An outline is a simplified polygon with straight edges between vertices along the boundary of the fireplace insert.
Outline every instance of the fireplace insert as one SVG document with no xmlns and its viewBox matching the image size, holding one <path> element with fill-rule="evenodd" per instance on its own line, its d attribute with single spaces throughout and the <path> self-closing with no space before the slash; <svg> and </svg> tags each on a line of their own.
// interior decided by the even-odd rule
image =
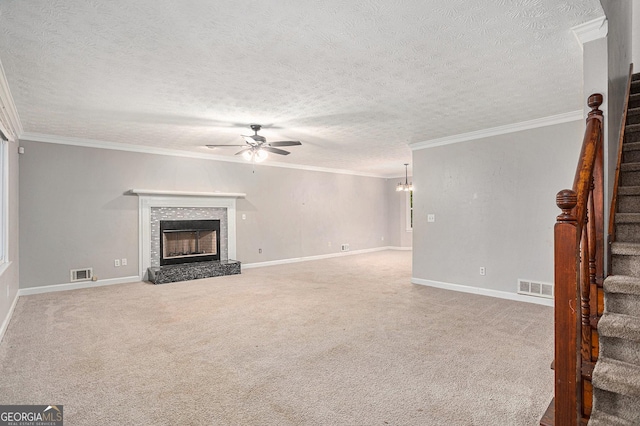
<svg viewBox="0 0 640 426">
<path fill-rule="evenodd" d="M 160 266 L 167 265 L 207 261 L 220 260 L 220 220 L 164 220 L 160 222 Z"/>
</svg>

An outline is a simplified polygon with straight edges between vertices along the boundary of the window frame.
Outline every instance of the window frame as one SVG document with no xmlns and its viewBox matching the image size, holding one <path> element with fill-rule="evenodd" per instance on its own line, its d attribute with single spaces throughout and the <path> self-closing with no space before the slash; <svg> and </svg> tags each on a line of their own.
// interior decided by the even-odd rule
<svg viewBox="0 0 640 426">
<path fill-rule="evenodd" d="M 406 192 L 405 203 L 405 220 L 406 232 L 413 232 L 413 190 Z"/>
<path fill-rule="evenodd" d="M 11 263 L 9 255 L 9 185 L 9 148 L 12 138 L 10 133 L 6 131 L 5 127 L 0 122 L 0 276 L 6 271 Z"/>
</svg>

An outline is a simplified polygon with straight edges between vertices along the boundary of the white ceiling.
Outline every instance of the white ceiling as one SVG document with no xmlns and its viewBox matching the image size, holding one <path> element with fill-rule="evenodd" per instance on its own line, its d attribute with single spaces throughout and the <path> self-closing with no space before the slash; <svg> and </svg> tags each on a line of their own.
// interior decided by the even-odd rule
<svg viewBox="0 0 640 426">
<path fill-rule="evenodd" d="M 82 139 L 218 155 L 233 156 L 237 148 L 207 149 L 204 144 L 242 144 L 241 133 L 250 134 L 249 123 L 264 124 L 262 134 L 269 140 L 300 140 L 303 144 L 286 157 L 271 155 L 268 161 L 347 170 L 384 176 L 404 175 L 403 163 L 412 161 L 408 144 L 580 110 L 583 106 L 581 49 L 570 28 L 604 15 L 598 0 L 363 0 L 348 2 L 340 0 L 113 0 L 1 0 L 0 5 L 0 57 L 24 132 L 29 138 L 47 140 Z"/>
</svg>

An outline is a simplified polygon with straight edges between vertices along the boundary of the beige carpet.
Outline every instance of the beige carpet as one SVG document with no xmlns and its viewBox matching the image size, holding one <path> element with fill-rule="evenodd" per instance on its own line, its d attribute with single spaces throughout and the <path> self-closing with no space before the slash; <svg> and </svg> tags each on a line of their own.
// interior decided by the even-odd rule
<svg viewBox="0 0 640 426">
<path fill-rule="evenodd" d="M 430 288 L 411 284 L 411 252 L 390 251 L 246 270 L 241 275 L 154 286 L 144 282 L 21 297 L 0 348 L 0 404 L 64 404 L 65 425 L 530 425 L 536 425 L 552 396 L 553 376 L 549 368 L 553 353 L 552 308 Z"/>
</svg>

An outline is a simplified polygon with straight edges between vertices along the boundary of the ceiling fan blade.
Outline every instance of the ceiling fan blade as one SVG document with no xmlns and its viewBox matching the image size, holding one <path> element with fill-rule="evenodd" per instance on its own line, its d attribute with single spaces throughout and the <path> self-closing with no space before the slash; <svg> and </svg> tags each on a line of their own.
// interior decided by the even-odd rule
<svg viewBox="0 0 640 426">
<path fill-rule="evenodd" d="M 240 155 L 248 151 L 250 151 L 253 149 L 251 148 L 246 148 L 244 149 L 243 149 L 236 153 L 235 155 Z"/>
<path fill-rule="evenodd" d="M 257 142 L 252 136 L 242 135 L 241 135 L 247 143 L 253 145 L 257 144 Z"/>
<path fill-rule="evenodd" d="M 300 141 L 277 141 L 269 143 L 269 145 L 274 147 L 291 146 L 295 146 L 302 145 Z"/>
<path fill-rule="evenodd" d="M 275 148 L 268 146 L 262 146 L 261 149 L 269 152 L 282 155 L 287 155 L 291 152 Z"/>
<path fill-rule="evenodd" d="M 266 140 L 263 136 L 257 135 L 250 135 L 252 136 L 245 135 L 241 135 L 245 140 L 248 143 L 253 145 L 262 143 L 266 142 Z"/>
<path fill-rule="evenodd" d="M 245 144 L 239 145 L 223 145 L 211 144 L 207 144 L 206 147 L 214 149 L 214 148 L 221 147 L 242 147 L 246 146 Z"/>
</svg>

